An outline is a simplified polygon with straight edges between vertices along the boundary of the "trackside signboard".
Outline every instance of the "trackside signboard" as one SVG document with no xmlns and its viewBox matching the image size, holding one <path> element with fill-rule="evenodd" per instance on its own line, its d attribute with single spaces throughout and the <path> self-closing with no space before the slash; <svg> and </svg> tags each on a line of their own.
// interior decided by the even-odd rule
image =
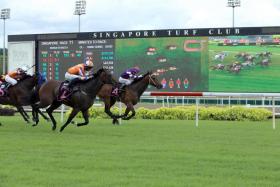
<svg viewBox="0 0 280 187">
<path fill-rule="evenodd" d="M 12 35 L 8 37 L 8 42 L 23 41 L 35 41 L 36 45 L 36 53 L 37 65 L 40 71 L 44 73 L 48 79 L 64 80 L 64 75 L 68 68 L 76 64 L 82 63 L 88 57 L 92 57 L 94 62 L 94 68 L 98 69 L 102 67 L 109 70 L 117 78 L 124 70 L 133 66 L 139 66 L 143 74 L 149 71 L 155 72 L 163 86 L 163 92 L 220 92 L 265 93 L 280 93 L 280 27 L 255 27 L 253 28 L 227 28 L 193 29 L 156 30 L 140 31 L 115 31 L 105 32 L 71 33 L 26 35 Z M 155 90 L 154 88 L 149 88 L 149 92 Z"/>
</svg>

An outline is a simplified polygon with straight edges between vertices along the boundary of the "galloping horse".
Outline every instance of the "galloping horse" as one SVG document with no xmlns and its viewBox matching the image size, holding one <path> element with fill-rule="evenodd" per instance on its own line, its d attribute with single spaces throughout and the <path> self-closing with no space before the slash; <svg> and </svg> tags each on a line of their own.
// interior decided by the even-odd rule
<svg viewBox="0 0 280 187">
<path fill-rule="evenodd" d="M 24 74 L 21 78 L 20 76 L 21 81 L 19 81 L 16 85 L 12 86 L 8 89 L 9 95 L 7 96 L 0 97 L 0 104 L 5 105 L 11 105 L 15 106 L 20 113 L 24 119 L 25 121 L 29 123 L 29 117 L 25 111 L 24 110 L 22 106 L 26 106 L 31 105 L 32 108 L 33 120 L 35 119 L 35 110 L 34 105 L 38 100 L 37 93 L 38 95 L 38 90 L 40 86 L 39 81 L 43 77 L 39 74 L 36 74 L 32 76 Z M 39 110 L 40 111 L 36 111 L 37 114 L 37 112 L 40 114 L 47 120 L 48 118 Z"/>
<path fill-rule="evenodd" d="M 114 87 L 112 84 L 105 84 L 97 94 L 100 99 L 102 99 L 105 105 L 105 111 L 113 120 L 113 124 L 118 123 L 118 118 L 122 118 L 124 120 L 128 120 L 135 116 L 135 111 L 133 106 L 137 104 L 141 96 L 146 89 L 147 89 L 148 85 L 151 85 L 159 89 L 163 88 L 162 87 L 162 84 L 158 81 L 156 77 L 152 72 L 148 72 L 140 78 L 136 80 L 130 85 L 125 87 L 124 91 L 120 93 L 120 95 L 118 99 L 117 97 L 112 95 L 112 91 Z M 114 105 L 117 100 L 119 100 L 126 105 L 126 109 L 124 114 L 122 115 L 114 115 L 110 110 L 110 108 Z M 129 117 L 128 115 L 131 110 L 132 113 Z"/>
<path fill-rule="evenodd" d="M 73 109 L 67 120 L 65 124 L 61 127 L 60 132 L 64 130 L 64 129 L 72 120 L 77 114 L 80 110 L 82 112 L 85 122 L 77 124 L 77 126 L 83 126 L 88 124 L 89 120 L 88 109 L 92 106 L 97 94 L 101 88 L 105 83 L 112 83 L 112 75 L 105 70 L 100 68 L 93 76 L 93 77 L 82 83 L 77 83 L 74 87 L 79 89 L 71 94 L 68 98 L 64 100 L 60 100 L 58 97 L 59 93 L 59 89 L 62 82 L 60 81 L 51 80 L 47 82 L 40 88 L 39 93 L 39 97 L 40 101 L 35 108 L 44 108 L 50 106 L 46 110 L 48 114 L 52 121 L 52 130 L 56 130 L 56 122 L 52 114 L 53 111 L 61 105 L 64 104 L 73 108 Z"/>
</svg>

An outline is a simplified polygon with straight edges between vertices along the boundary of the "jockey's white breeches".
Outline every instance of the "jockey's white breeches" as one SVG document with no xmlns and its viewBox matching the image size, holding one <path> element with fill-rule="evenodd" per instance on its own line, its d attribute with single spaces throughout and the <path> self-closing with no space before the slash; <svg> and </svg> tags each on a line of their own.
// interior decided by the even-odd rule
<svg viewBox="0 0 280 187">
<path fill-rule="evenodd" d="M 79 78 L 80 80 L 81 76 L 68 73 L 67 71 L 65 74 L 65 79 L 69 81 L 73 80 L 74 79 Z"/>
<path fill-rule="evenodd" d="M 119 82 L 126 85 L 130 85 L 131 84 L 133 80 L 129 79 L 125 79 L 121 77 L 119 77 Z"/>
<path fill-rule="evenodd" d="M 16 80 L 8 75 L 5 76 L 5 81 L 13 85 L 17 84 L 17 80 Z"/>
</svg>

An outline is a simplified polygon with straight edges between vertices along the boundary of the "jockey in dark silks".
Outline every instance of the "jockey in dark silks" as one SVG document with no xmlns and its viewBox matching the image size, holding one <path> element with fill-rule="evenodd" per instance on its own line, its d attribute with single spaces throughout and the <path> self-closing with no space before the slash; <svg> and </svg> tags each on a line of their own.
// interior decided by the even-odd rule
<svg viewBox="0 0 280 187">
<path fill-rule="evenodd" d="M 139 78 L 143 76 L 141 75 L 138 76 L 137 74 L 140 72 L 140 68 L 137 66 L 133 67 L 129 69 L 128 69 L 120 75 L 119 80 L 119 82 L 123 84 L 124 85 L 129 85 L 137 78 Z"/>
</svg>

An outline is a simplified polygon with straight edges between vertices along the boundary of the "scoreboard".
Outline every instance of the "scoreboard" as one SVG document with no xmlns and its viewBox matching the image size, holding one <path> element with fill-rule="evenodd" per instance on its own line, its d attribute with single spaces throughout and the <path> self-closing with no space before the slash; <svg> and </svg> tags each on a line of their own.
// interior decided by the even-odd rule
<svg viewBox="0 0 280 187">
<path fill-rule="evenodd" d="M 115 49 L 114 40 L 107 39 L 109 40 L 67 40 L 39 41 L 39 70 L 46 76 L 48 80 L 64 80 L 64 75 L 68 68 L 84 61 L 88 57 L 92 57 L 94 64 L 94 69 L 99 69 L 102 67 L 108 70 L 113 74 L 114 72 L 114 55 Z"/>
<path fill-rule="evenodd" d="M 68 68 L 84 62 L 86 58 L 92 57 L 95 71 L 101 68 L 107 69 L 117 79 L 123 71 L 134 66 L 139 66 L 142 74 L 152 70 L 157 76 L 164 88 L 160 91 L 173 92 L 201 92 L 276 93 L 280 93 L 280 27 L 249 27 L 247 28 L 223 28 L 189 29 L 148 30 L 136 31 L 120 31 L 98 32 L 42 34 L 28 35 L 14 35 L 8 36 L 9 48 L 9 61 L 10 67 L 13 67 L 21 61 L 30 65 L 35 64 L 37 69 L 43 73 L 48 80 L 63 80 Z M 31 62 L 33 54 L 29 52 L 34 51 L 35 60 Z M 157 89 L 152 87 L 148 87 L 148 91 L 153 91 Z"/>
</svg>

